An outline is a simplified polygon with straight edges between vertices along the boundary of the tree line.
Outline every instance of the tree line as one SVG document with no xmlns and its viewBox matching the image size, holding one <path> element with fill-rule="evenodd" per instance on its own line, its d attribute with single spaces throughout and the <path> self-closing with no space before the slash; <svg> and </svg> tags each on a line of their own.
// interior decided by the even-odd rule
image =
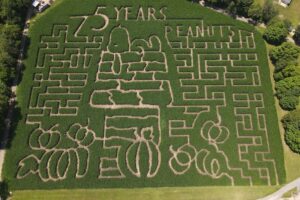
<svg viewBox="0 0 300 200">
<path fill-rule="evenodd" d="M 24 21 L 27 9 L 31 2 L 31 0 L 0 0 L 0 132 L 2 132 L 5 126 L 4 121 L 8 107 L 8 102 L 10 94 L 10 86 L 14 77 L 17 60 L 19 54 L 19 50 L 21 38 L 22 28 Z"/>
<path fill-rule="evenodd" d="M 263 6 L 253 0 L 205 0 L 205 5 L 207 5 L 216 8 L 221 8 L 230 15 L 234 17 L 241 16 L 252 19 L 253 24 L 264 23 L 267 27 L 263 35 L 265 40 L 269 43 L 273 45 L 278 45 L 284 42 L 286 38 L 293 28 L 292 23 L 287 19 L 280 19 L 278 16 L 278 11 L 274 4 L 274 0 L 265 0 Z M 296 44 L 300 45 L 300 24 L 295 29 L 295 33 L 293 38 Z M 191 0 L 194 1 L 198 0 Z"/>
<path fill-rule="evenodd" d="M 275 81 L 275 85 L 276 95 L 279 101 L 281 108 L 285 110 L 290 111 L 287 115 L 283 117 L 282 121 L 285 132 L 285 140 L 288 146 L 296 153 L 300 153 L 300 109 L 299 105 L 300 91 L 300 73 L 299 60 L 300 48 L 294 44 L 290 42 L 284 42 L 279 45 L 272 48 L 269 54 L 270 58 L 273 63 L 275 67 L 273 76 Z"/>
<path fill-rule="evenodd" d="M 21 39 L 22 28 L 26 14 L 28 6 L 30 6 L 31 0 L 0 0 L 0 138 L 4 135 L 2 135 L 5 125 L 4 120 L 6 116 L 8 107 L 8 103 L 10 95 L 10 87 L 13 79 L 14 79 L 15 72 Z M 5 181 L 0 183 L 0 198 L 6 199 L 9 195 L 7 183 Z"/>
<path fill-rule="evenodd" d="M 289 113 L 283 117 L 282 121 L 285 132 L 285 139 L 286 143 L 290 148 L 293 151 L 300 154 L 300 107 L 299 103 L 300 95 L 300 67 L 299 63 L 300 47 L 296 45 L 300 45 L 300 24 L 295 29 L 293 37 L 288 38 L 292 29 L 293 29 L 292 24 L 289 20 L 281 20 L 276 13 L 269 21 L 263 34 L 263 36 L 267 43 L 273 46 L 269 52 L 269 56 L 274 66 L 274 71 L 273 76 L 275 83 L 275 94 L 279 102 L 279 104 L 283 110 L 289 111 Z"/>
</svg>

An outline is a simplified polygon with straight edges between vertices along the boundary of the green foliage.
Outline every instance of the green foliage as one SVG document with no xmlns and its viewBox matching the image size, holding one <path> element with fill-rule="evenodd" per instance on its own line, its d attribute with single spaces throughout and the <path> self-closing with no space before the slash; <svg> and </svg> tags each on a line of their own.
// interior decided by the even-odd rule
<svg viewBox="0 0 300 200">
<path fill-rule="evenodd" d="M 300 45 L 300 25 L 298 25 L 295 30 L 295 33 L 293 37 L 296 43 L 296 44 Z"/>
<path fill-rule="evenodd" d="M 285 110 L 294 110 L 299 103 L 300 91 L 300 76 L 292 76 L 279 81 L 280 82 L 276 82 L 275 88 L 276 90 L 276 94 L 279 100 L 280 106 Z"/>
<path fill-rule="evenodd" d="M 16 25 L 12 25 L 7 24 L 0 26 L 0 79 L 7 83 L 8 83 L 9 79 L 11 78 L 13 69 L 15 68 L 19 51 L 21 32 L 20 28 Z"/>
<path fill-rule="evenodd" d="M 237 8 L 237 12 L 239 15 L 246 16 L 248 15 L 248 12 L 251 6 L 254 2 L 254 0 L 239 0 L 237 1 L 236 2 Z"/>
<path fill-rule="evenodd" d="M 286 78 L 295 76 L 299 76 L 300 74 L 300 67 L 298 67 L 300 66 L 290 65 L 286 67 L 281 70 L 281 71 L 274 73 L 274 79 L 275 81 L 279 81 Z"/>
<path fill-rule="evenodd" d="M 16 15 L 16 10 L 14 8 L 15 1 L 5 0 L 1 0 L 1 10 L 0 15 L 3 21 L 4 20 L 11 21 Z"/>
<path fill-rule="evenodd" d="M 261 21 L 262 19 L 263 10 L 261 5 L 257 3 L 255 3 L 251 5 L 248 11 L 248 16 L 254 20 L 257 21 Z"/>
<path fill-rule="evenodd" d="M 32 0 L 0 0 L 0 19 L 5 22 L 14 23 L 20 23 L 24 17 L 25 14 L 28 6 L 30 5 L 31 1 Z"/>
<path fill-rule="evenodd" d="M 0 81 L 5 82 L 3 83 L 7 83 L 9 76 L 9 70 L 7 66 L 6 68 L 6 66 L 2 64 L 0 67 Z"/>
<path fill-rule="evenodd" d="M 21 31 L 20 27 L 24 18 L 24 14 L 26 10 L 26 6 L 30 5 L 31 1 L 29 0 L 0 0 L 0 133 L 4 126 L 3 119 L 6 114 L 7 107 L 8 103 L 8 96 L 9 94 L 7 85 L 9 84 L 17 62 L 17 58 L 19 53 L 20 40 L 21 36 Z"/>
<path fill-rule="evenodd" d="M 292 112 L 291 112 L 284 116 L 284 117 L 282 120 L 283 125 L 285 129 L 285 140 L 287 144 L 293 152 L 300 153 L 300 110 L 296 110 Z"/>
<path fill-rule="evenodd" d="M 295 127 L 299 126 L 300 118 L 300 110 L 297 110 L 290 112 L 286 115 L 283 117 L 282 122 L 283 122 L 284 128 L 288 128 L 289 125 L 295 126 Z"/>
<path fill-rule="evenodd" d="M 291 43 L 287 42 L 286 42 L 281 45 L 282 46 L 274 47 L 270 52 L 270 58 L 275 66 L 275 70 L 278 71 L 279 71 L 288 65 L 290 65 L 297 64 L 297 60 L 300 52 L 300 49 L 296 46 Z"/>
<path fill-rule="evenodd" d="M 288 34 L 288 30 L 283 22 L 279 21 L 279 22 L 269 24 L 263 35 L 267 42 L 271 44 L 279 45 L 284 42 Z"/>
<path fill-rule="evenodd" d="M 5 114 L 7 109 L 8 103 L 8 98 L 9 100 L 8 96 L 9 94 L 8 89 L 6 85 L 3 81 L 0 81 L 0 119 L 2 123 L 4 120 Z"/>
<path fill-rule="evenodd" d="M 284 79 L 283 75 L 281 71 L 277 72 L 274 72 L 273 77 L 275 81 L 279 81 L 283 79 Z"/>
<path fill-rule="evenodd" d="M 18 57 L 20 43 L 21 35 L 21 30 L 19 26 L 14 24 L 6 24 L 0 27 L 0 39 L 1 37 L 0 43 L 5 43 L 7 46 L 5 50 L 6 51 L 13 57 L 16 58 Z"/>
<path fill-rule="evenodd" d="M 292 110 L 296 109 L 296 108 L 299 103 L 299 97 L 297 96 L 284 96 L 284 97 L 279 99 L 279 103 L 281 107 L 285 110 Z"/>
<path fill-rule="evenodd" d="M 232 0 L 234 1 L 226 0 L 205 0 L 206 3 L 213 6 L 222 8 L 226 10 L 230 15 L 235 16 L 236 14 L 247 17 L 248 16 L 248 12 L 251 6 L 254 2 L 254 0 Z"/>
<path fill-rule="evenodd" d="M 263 9 L 262 18 L 265 23 L 267 23 L 273 18 L 278 15 L 278 11 L 275 7 L 273 1 L 274 0 L 267 0 L 264 2 Z"/>
<path fill-rule="evenodd" d="M 232 1 L 228 6 L 226 10 L 227 10 L 227 11 L 230 15 L 235 16 L 237 14 L 237 10 L 236 5 L 234 1 Z"/>
<path fill-rule="evenodd" d="M 290 65 L 286 67 L 282 70 L 282 74 L 284 78 L 296 76 L 300 76 L 300 67 L 298 66 L 292 65 Z"/>
<path fill-rule="evenodd" d="M 283 22 L 286 28 L 289 32 L 293 29 L 293 25 L 291 21 L 288 19 L 284 19 Z"/>
<path fill-rule="evenodd" d="M 219 7 L 223 7 L 223 8 L 228 6 L 229 5 L 231 1 L 229 0 L 205 0 L 206 3 L 213 6 Z"/>
<path fill-rule="evenodd" d="M 280 105 L 282 109 L 290 111 L 294 110 L 285 116 L 282 120 L 285 130 L 285 139 L 286 143 L 290 148 L 293 152 L 300 153 L 300 128 L 299 124 L 300 120 L 300 114 L 299 110 L 295 110 L 299 105 L 300 89 L 300 68 L 296 65 L 298 65 L 298 60 L 300 49 L 296 46 L 291 43 L 283 43 L 281 46 L 273 48 L 270 52 L 270 58 L 275 66 L 275 71 L 273 76 L 276 82 L 275 86 L 276 92 Z M 290 21 L 284 21 L 283 23 L 287 29 L 291 27 Z M 270 25 L 278 23 L 274 20 L 270 24 Z"/>
<path fill-rule="evenodd" d="M 276 83 L 275 87 L 276 91 L 276 95 L 280 98 L 284 98 L 283 97 L 292 95 L 295 96 L 300 96 L 300 76 L 296 76 L 292 77 L 289 77 L 280 81 Z"/>
<path fill-rule="evenodd" d="M 293 151 L 297 153 L 300 153 L 300 131 L 298 126 L 298 128 L 294 127 L 292 127 L 287 130 L 286 131 L 285 136 L 285 140 L 287 144 L 290 148 Z"/>
</svg>

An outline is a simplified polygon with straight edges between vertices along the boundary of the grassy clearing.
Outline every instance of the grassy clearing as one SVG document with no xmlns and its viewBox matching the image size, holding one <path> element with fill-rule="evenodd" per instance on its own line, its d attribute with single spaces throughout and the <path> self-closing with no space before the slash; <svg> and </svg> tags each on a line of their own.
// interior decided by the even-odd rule
<svg viewBox="0 0 300 200">
<path fill-rule="evenodd" d="M 277 4 L 275 4 L 275 5 L 278 9 L 279 10 L 279 14 L 283 19 L 287 19 L 291 21 L 295 27 L 296 26 L 300 23 L 299 7 L 300 9 L 300 1 L 298 0 L 293 0 L 291 4 L 286 8 L 283 7 Z M 255 2 L 260 3 L 258 4 L 263 5 L 265 1 L 266 0 L 255 0 Z M 277 0 L 273 0 L 277 2 Z"/>
<path fill-rule="evenodd" d="M 286 8 L 285 8 L 281 6 L 277 5 L 279 12 L 280 16 L 281 14 L 283 18 L 286 19 L 290 20 L 293 24 L 295 26 L 297 26 L 300 22 L 299 7 L 300 9 L 300 1 L 298 0 L 293 0 L 291 4 Z"/>
<path fill-rule="evenodd" d="M 255 2 L 260 3 L 258 4 L 263 5 L 265 1 L 266 0 L 255 0 Z"/>
</svg>

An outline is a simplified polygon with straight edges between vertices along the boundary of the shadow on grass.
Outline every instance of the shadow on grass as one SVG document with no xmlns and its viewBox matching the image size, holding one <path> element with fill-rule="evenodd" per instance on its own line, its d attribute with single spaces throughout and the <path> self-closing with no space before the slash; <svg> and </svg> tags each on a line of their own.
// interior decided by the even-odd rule
<svg viewBox="0 0 300 200">
<path fill-rule="evenodd" d="M 13 113 L 13 118 L 12 118 L 10 131 L 7 139 L 6 147 L 4 148 L 9 149 L 11 148 L 11 143 L 13 140 L 16 134 L 16 129 L 18 124 L 21 119 L 22 121 L 23 115 L 22 117 L 20 106 L 19 108 L 16 102 L 15 107 Z"/>
<path fill-rule="evenodd" d="M 22 63 L 21 68 L 18 75 L 16 75 L 17 77 L 17 81 L 16 85 L 19 85 L 21 82 L 23 77 L 23 73 L 25 68 L 24 61 L 25 60 L 28 58 L 28 50 L 30 45 L 30 41 L 31 42 L 29 37 L 27 36 L 23 36 L 26 37 L 25 41 L 23 45 L 24 45 L 24 50 L 20 53 L 24 54 L 22 56 Z"/>
<path fill-rule="evenodd" d="M 10 193 L 7 181 L 4 180 L 3 182 L 0 182 L 0 194 L 1 200 L 5 200 L 9 198 L 7 197 L 10 197 Z"/>
</svg>

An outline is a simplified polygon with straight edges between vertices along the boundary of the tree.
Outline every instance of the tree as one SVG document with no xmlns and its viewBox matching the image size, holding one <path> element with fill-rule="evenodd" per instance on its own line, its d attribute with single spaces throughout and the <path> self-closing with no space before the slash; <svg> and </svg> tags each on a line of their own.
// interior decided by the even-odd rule
<svg viewBox="0 0 300 200">
<path fill-rule="evenodd" d="M 293 152 L 298 153 L 300 153 L 300 131 L 297 127 L 293 126 L 288 126 L 290 127 L 285 130 L 285 139 L 286 143 L 290 148 Z"/>
<path fill-rule="evenodd" d="M 12 56 L 16 59 L 19 53 L 19 49 L 21 37 L 21 30 L 19 26 L 15 25 L 5 24 L 7 25 L 0 26 L 0 43 L 1 41 L 2 45 L 5 45 L 5 51 L 6 51 Z"/>
<path fill-rule="evenodd" d="M 289 77 L 298 76 L 300 76 L 300 67 L 298 66 L 292 65 L 288 65 L 288 66 L 283 68 L 281 71 L 274 73 L 274 75 L 273 76 L 275 81 L 279 81 Z"/>
<path fill-rule="evenodd" d="M 274 72 L 273 77 L 276 82 L 277 82 L 284 79 L 283 75 L 281 71 L 277 72 Z"/>
<path fill-rule="evenodd" d="M 259 5 L 261 4 L 255 3 L 251 5 L 248 11 L 248 16 L 254 20 L 257 21 L 261 21 L 262 19 L 262 13 L 263 11 L 261 6 Z"/>
<path fill-rule="evenodd" d="M 253 4 L 254 0 L 238 0 L 236 1 L 237 9 L 237 13 L 240 15 L 244 16 L 248 16 L 248 11 L 251 5 Z"/>
<path fill-rule="evenodd" d="M 227 11 L 231 16 L 235 16 L 237 13 L 237 7 L 235 3 L 234 2 L 233 0 L 228 6 L 226 10 L 227 10 Z"/>
<path fill-rule="evenodd" d="M 8 199 L 8 198 L 10 195 L 8 184 L 6 180 L 5 180 L 1 182 L 0 183 L 0 197 L 3 199 Z"/>
<path fill-rule="evenodd" d="M 263 35 L 266 41 L 271 44 L 278 45 L 279 45 L 284 42 L 288 34 L 288 30 L 285 25 L 282 21 L 277 21 L 279 22 L 269 24 Z"/>
<path fill-rule="evenodd" d="M 281 121 L 282 121 L 283 125 L 283 126 L 285 129 L 289 127 L 287 126 L 294 126 L 298 127 L 299 126 L 300 118 L 300 110 L 296 110 L 294 111 L 293 111 L 284 116 Z"/>
<path fill-rule="evenodd" d="M 300 120 L 300 110 L 296 110 L 292 112 L 291 112 L 283 117 L 282 121 L 284 129 L 285 129 L 285 139 L 286 143 L 290 148 L 293 151 L 297 153 L 300 153 L 300 126 L 299 128 Z"/>
<path fill-rule="evenodd" d="M 267 0 L 264 2 L 263 9 L 262 18 L 265 23 L 267 23 L 278 14 L 278 10 L 275 7 L 273 3 L 273 0 Z"/>
<path fill-rule="evenodd" d="M 286 28 L 289 32 L 292 31 L 293 27 L 292 22 L 288 19 L 284 19 L 283 22 Z"/>
<path fill-rule="evenodd" d="M 0 61 L 1 65 L 3 65 L 7 67 L 12 66 L 15 62 L 15 60 L 10 53 L 10 48 L 11 48 L 7 42 L 4 38 L 0 38 Z"/>
<path fill-rule="evenodd" d="M 290 149 L 296 153 L 300 153 L 300 130 L 293 126 L 289 128 L 288 128 L 285 133 L 285 140 L 287 144 L 290 148 Z"/>
<path fill-rule="evenodd" d="M 21 35 L 19 26 L 15 25 L 8 24 L 0 26 L 0 80 L 8 84 L 8 80 L 12 77 L 12 73 L 14 70 L 19 52 L 19 48 Z"/>
<path fill-rule="evenodd" d="M 7 82 L 9 78 L 9 71 L 7 67 L 2 65 L 0 65 L 0 81 L 5 82 L 3 83 L 7 83 Z"/>
<path fill-rule="evenodd" d="M 298 66 L 292 65 L 290 65 L 286 67 L 282 70 L 282 74 L 284 78 L 292 77 L 296 76 L 300 76 L 300 67 Z"/>
<path fill-rule="evenodd" d="M 272 49 L 271 50 L 269 56 L 275 66 L 275 70 L 278 72 L 279 71 L 288 65 L 293 65 L 297 64 L 297 60 L 300 52 L 300 48 L 291 43 L 287 42 L 286 42 L 279 46 Z"/>
<path fill-rule="evenodd" d="M 8 23 L 20 23 L 21 20 L 24 16 L 26 12 L 23 11 L 26 11 L 28 6 L 30 6 L 31 0 L 0 0 L 0 18 L 3 22 Z"/>
<path fill-rule="evenodd" d="M 228 7 L 231 2 L 234 2 L 236 4 L 237 1 L 240 1 L 238 0 L 204 0 L 206 4 L 213 6 L 218 7 L 225 9 Z"/>
<path fill-rule="evenodd" d="M 279 103 L 282 109 L 287 110 L 295 110 L 297 106 L 299 103 L 299 97 L 297 96 L 284 96 L 283 98 L 279 99 Z"/>
<path fill-rule="evenodd" d="M 4 117 L 6 113 L 8 104 L 9 96 L 8 83 L 12 73 L 15 67 L 19 50 L 20 41 L 21 33 L 20 25 L 24 19 L 27 9 L 30 5 L 32 1 L 30 0 L 0 0 L 0 134 L 4 124 Z"/>
<path fill-rule="evenodd" d="M 1 6 L 0 15 L 3 21 L 13 21 L 13 17 L 16 16 L 16 10 L 14 8 L 15 1 L 7 0 L 1 0 Z"/>
<path fill-rule="evenodd" d="M 300 76 L 295 76 L 293 77 L 289 77 L 284 79 L 280 81 L 275 83 L 276 94 L 279 99 L 283 98 L 287 96 L 294 96 L 299 97 L 300 95 Z"/>
<path fill-rule="evenodd" d="M 300 25 L 298 25 L 295 30 L 295 33 L 293 37 L 295 41 L 296 44 L 300 45 Z"/>
<path fill-rule="evenodd" d="M 0 82 L 0 117 L 1 121 L 3 121 L 5 112 L 6 112 L 8 104 L 9 96 L 8 98 L 9 92 L 7 91 L 9 91 L 7 86 L 6 85 L 6 84 L 1 81 Z"/>
</svg>

